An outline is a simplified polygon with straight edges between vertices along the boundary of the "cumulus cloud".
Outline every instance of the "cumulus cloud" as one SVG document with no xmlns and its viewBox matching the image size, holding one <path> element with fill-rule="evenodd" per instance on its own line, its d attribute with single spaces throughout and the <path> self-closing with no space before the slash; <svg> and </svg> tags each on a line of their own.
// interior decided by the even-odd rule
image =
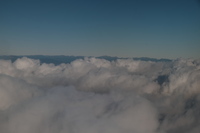
<svg viewBox="0 0 200 133">
<path fill-rule="evenodd" d="M 40 63 L 40 61 L 23 57 L 13 62 L 6 60 L 0 60 L 0 132 L 3 133 L 86 133 L 120 133 L 124 132 L 129 133 L 175 133 L 179 132 L 186 133 L 197 133 L 199 130 L 200 121 L 200 116 L 199 112 L 200 108 L 200 60 L 186 59 L 179 59 L 168 62 L 163 62 L 143 61 L 128 59 L 120 59 L 113 61 L 109 61 L 104 59 L 90 58 L 78 59 L 68 64 L 62 64 L 58 65 L 52 64 Z"/>
</svg>

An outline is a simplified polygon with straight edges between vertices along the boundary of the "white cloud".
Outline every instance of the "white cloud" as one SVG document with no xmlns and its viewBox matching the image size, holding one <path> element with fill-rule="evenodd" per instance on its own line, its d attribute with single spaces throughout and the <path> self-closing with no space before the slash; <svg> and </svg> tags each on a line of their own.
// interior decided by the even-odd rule
<svg viewBox="0 0 200 133">
<path fill-rule="evenodd" d="M 75 60 L 69 64 L 62 64 L 58 65 L 50 64 L 41 64 L 39 60 L 34 60 L 25 57 L 18 59 L 14 62 L 4 60 L 0 60 L 0 132 L 3 133 L 63 133 L 67 132 L 72 133 L 98 133 L 102 132 L 109 133 L 119 133 L 123 132 L 132 133 L 162 133 L 166 132 L 175 133 L 179 132 L 188 133 L 197 133 L 200 117 L 199 113 L 200 107 L 200 60 L 184 59 L 178 59 L 171 62 L 163 62 L 137 61 L 129 59 L 121 59 L 111 62 L 103 59 L 89 58 Z"/>
</svg>

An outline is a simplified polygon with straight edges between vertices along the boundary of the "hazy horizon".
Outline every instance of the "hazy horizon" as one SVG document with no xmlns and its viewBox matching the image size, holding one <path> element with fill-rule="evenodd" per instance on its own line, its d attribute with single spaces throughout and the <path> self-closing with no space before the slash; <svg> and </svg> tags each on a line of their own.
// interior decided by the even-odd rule
<svg viewBox="0 0 200 133">
<path fill-rule="evenodd" d="M 139 58 L 143 59 L 141 58 L 154 59 L 159 59 L 157 60 L 162 59 L 174 60 L 181 59 L 193 59 L 195 60 L 198 59 L 196 60 L 200 59 L 200 57 L 194 58 L 196 57 L 183 57 L 169 58 L 159 57 L 155 57 L 139 56 L 132 57 L 130 56 L 122 56 L 124 57 L 120 56 L 115 56 L 103 55 L 97 56 L 89 55 L 91 56 L 77 55 L 72 55 L 64 54 L 66 55 L 62 54 L 57 54 L 53 55 L 43 54 L 35 54 L 37 55 L 32 54 L 20 55 L 22 54 L 17 55 L 7 54 L 8 55 L 3 54 L 1 55 L 0 56 L 2 57 L 6 56 L 8 57 L 10 56 L 23 57 L 39 56 L 54 57 L 58 56 L 57 57 L 61 56 L 70 57 L 70 56 L 73 57 L 94 57 L 94 58 L 98 57 L 96 58 L 101 57 L 108 57 L 112 58 L 127 59 L 132 59 L 136 58 L 141 59 Z"/>
</svg>

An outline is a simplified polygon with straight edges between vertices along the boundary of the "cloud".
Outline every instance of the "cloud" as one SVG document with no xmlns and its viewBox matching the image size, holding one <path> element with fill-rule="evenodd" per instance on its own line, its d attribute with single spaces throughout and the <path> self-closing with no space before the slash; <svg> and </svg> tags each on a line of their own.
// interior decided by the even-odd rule
<svg viewBox="0 0 200 133">
<path fill-rule="evenodd" d="M 153 106 L 146 100 L 140 97 L 134 96 L 126 96 L 117 94 L 106 94 L 106 95 L 82 92 L 77 91 L 72 87 L 53 88 L 44 96 L 35 98 L 29 102 L 19 106 L 21 107 L 8 114 L 8 120 L 5 125 L 6 125 L 4 130 L 8 132 L 23 133 L 27 132 L 31 133 L 40 132 L 44 133 L 65 132 L 85 132 L 89 133 L 98 132 L 96 133 L 105 132 L 113 132 L 117 133 L 126 132 L 130 132 L 134 131 L 139 132 L 148 132 L 152 133 L 157 129 L 158 123 L 156 118 L 157 113 Z"/>
<path fill-rule="evenodd" d="M 186 59 L 179 59 L 169 62 L 163 62 L 143 61 L 128 59 L 121 59 L 110 61 L 104 59 L 90 58 L 78 59 L 68 64 L 62 64 L 58 65 L 42 63 L 38 60 L 31 59 L 25 57 L 17 59 L 14 63 L 8 60 L 0 60 L 0 132 L 3 133 L 55 133 L 62 133 L 66 132 L 73 133 L 98 133 L 102 132 L 109 133 L 122 133 L 120 132 L 135 133 L 175 133 L 179 132 L 188 133 L 196 133 L 199 131 L 200 117 L 199 113 L 200 107 L 200 60 Z"/>
<path fill-rule="evenodd" d="M 25 100 L 33 97 L 39 95 L 41 90 L 37 90 L 39 89 L 35 86 L 28 84 L 22 80 L 17 79 L 6 75 L 0 75 L 0 86 L 1 84 L 0 93 L 0 110 L 5 110 L 11 106 L 13 106 L 17 104 L 22 101 L 26 101 Z"/>
</svg>

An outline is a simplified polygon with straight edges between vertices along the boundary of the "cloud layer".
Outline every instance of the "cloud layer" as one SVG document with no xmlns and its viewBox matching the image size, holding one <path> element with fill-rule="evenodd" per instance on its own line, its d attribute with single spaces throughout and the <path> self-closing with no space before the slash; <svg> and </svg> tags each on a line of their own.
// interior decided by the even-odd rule
<svg viewBox="0 0 200 133">
<path fill-rule="evenodd" d="M 175 133 L 179 132 L 186 133 L 198 133 L 200 129 L 200 81 L 200 60 L 186 59 L 179 59 L 169 62 L 161 62 L 143 61 L 128 59 L 119 59 L 115 61 L 110 61 L 102 59 L 92 58 L 78 59 L 68 64 L 62 64 L 58 65 L 42 63 L 38 60 L 31 59 L 25 57 L 17 59 L 14 63 L 8 60 L 0 60 L 0 133 L 81 133 L 120 133 L 124 132 L 129 133 Z"/>
</svg>

